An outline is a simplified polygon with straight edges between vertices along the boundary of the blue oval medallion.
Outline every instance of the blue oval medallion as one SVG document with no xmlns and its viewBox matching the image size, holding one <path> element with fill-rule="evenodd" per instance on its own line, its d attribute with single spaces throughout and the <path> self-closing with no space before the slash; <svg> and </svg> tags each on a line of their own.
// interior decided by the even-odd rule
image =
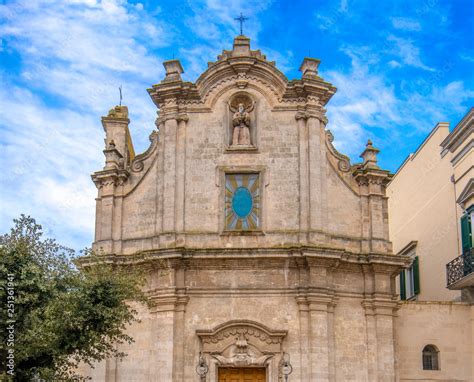
<svg viewBox="0 0 474 382">
<path fill-rule="evenodd" d="M 232 200 L 232 208 L 236 215 L 240 218 L 244 218 L 248 216 L 252 210 L 253 204 L 252 196 L 250 192 L 247 188 L 243 187 L 238 187 L 235 191 Z"/>
</svg>

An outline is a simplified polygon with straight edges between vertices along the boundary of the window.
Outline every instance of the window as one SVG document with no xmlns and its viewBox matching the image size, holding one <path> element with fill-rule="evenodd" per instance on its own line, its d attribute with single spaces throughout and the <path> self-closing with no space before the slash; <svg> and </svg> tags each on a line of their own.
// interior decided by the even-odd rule
<svg viewBox="0 0 474 382">
<path fill-rule="evenodd" d="M 232 231 L 254 231 L 260 229 L 261 223 L 260 182 L 258 173 L 231 173 L 225 175 L 225 229 Z"/>
<path fill-rule="evenodd" d="M 469 253 L 472 247 L 472 216 L 474 213 L 474 208 L 472 209 L 470 208 L 461 218 L 461 229 L 462 251 L 463 254 Z"/>
<path fill-rule="evenodd" d="M 410 268 L 401 271 L 400 276 L 400 296 L 401 300 L 408 300 L 413 298 L 420 293 L 420 287 L 419 264 L 419 259 L 416 255 Z"/>
<path fill-rule="evenodd" d="M 423 349 L 422 356 L 423 370 L 439 370 L 439 350 L 433 345 L 426 345 Z"/>
</svg>

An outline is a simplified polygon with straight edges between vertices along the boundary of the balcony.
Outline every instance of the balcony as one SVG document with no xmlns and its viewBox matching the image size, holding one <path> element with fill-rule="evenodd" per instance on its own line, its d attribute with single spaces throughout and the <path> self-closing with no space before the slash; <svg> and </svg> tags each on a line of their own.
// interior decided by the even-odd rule
<svg viewBox="0 0 474 382">
<path fill-rule="evenodd" d="M 450 262 L 446 265 L 447 271 L 447 287 L 452 290 L 460 289 L 471 286 L 474 286 L 474 251 L 472 248 L 470 251 L 456 258 Z"/>
</svg>

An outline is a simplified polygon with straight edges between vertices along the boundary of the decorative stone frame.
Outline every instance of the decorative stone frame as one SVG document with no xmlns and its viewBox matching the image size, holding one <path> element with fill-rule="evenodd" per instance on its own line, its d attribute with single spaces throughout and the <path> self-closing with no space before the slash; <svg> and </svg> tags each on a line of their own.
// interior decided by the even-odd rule
<svg viewBox="0 0 474 382">
<path fill-rule="evenodd" d="M 232 320 L 218 326 L 211 330 L 197 330 L 196 333 L 200 340 L 201 352 L 209 367 L 209 372 L 206 377 L 205 381 L 213 382 L 218 381 L 218 367 L 265 367 L 267 374 L 267 382 L 277 382 L 281 381 L 280 369 L 280 362 L 283 355 L 283 341 L 287 334 L 287 330 L 272 330 L 262 324 L 248 320 Z"/>
<path fill-rule="evenodd" d="M 257 125 L 257 117 L 259 104 L 254 95 L 246 91 L 238 90 L 230 95 L 225 102 L 225 131 L 224 135 L 225 139 L 225 153 L 249 153 L 258 152 L 258 145 L 259 137 Z M 239 97 L 248 97 L 249 102 L 254 104 L 253 109 L 250 113 L 250 132 L 251 146 L 232 146 L 232 136 L 234 127 L 232 121 L 233 114 L 229 106 Z"/>
<path fill-rule="evenodd" d="M 268 185 L 268 172 L 266 166 L 258 166 L 218 166 L 216 170 L 216 186 L 220 188 L 218 205 L 219 211 L 219 231 L 221 235 L 263 235 L 265 227 L 265 208 L 266 202 L 265 189 Z M 259 213 L 260 225 L 258 229 L 248 230 L 232 230 L 226 229 L 225 222 L 225 200 L 226 178 L 226 174 L 259 174 L 260 202 L 260 209 Z"/>
</svg>

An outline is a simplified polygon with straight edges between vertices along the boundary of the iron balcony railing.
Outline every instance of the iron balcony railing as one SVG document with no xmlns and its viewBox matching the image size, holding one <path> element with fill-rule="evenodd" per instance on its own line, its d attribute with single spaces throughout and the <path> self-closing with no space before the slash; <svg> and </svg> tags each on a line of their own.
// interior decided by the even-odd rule
<svg viewBox="0 0 474 382">
<path fill-rule="evenodd" d="M 464 277 L 474 272 L 474 252 L 472 248 L 471 250 L 456 258 L 450 262 L 446 265 L 447 271 L 447 285 L 448 287 L 452 284 L 458 281 Z"/>
</svg>

